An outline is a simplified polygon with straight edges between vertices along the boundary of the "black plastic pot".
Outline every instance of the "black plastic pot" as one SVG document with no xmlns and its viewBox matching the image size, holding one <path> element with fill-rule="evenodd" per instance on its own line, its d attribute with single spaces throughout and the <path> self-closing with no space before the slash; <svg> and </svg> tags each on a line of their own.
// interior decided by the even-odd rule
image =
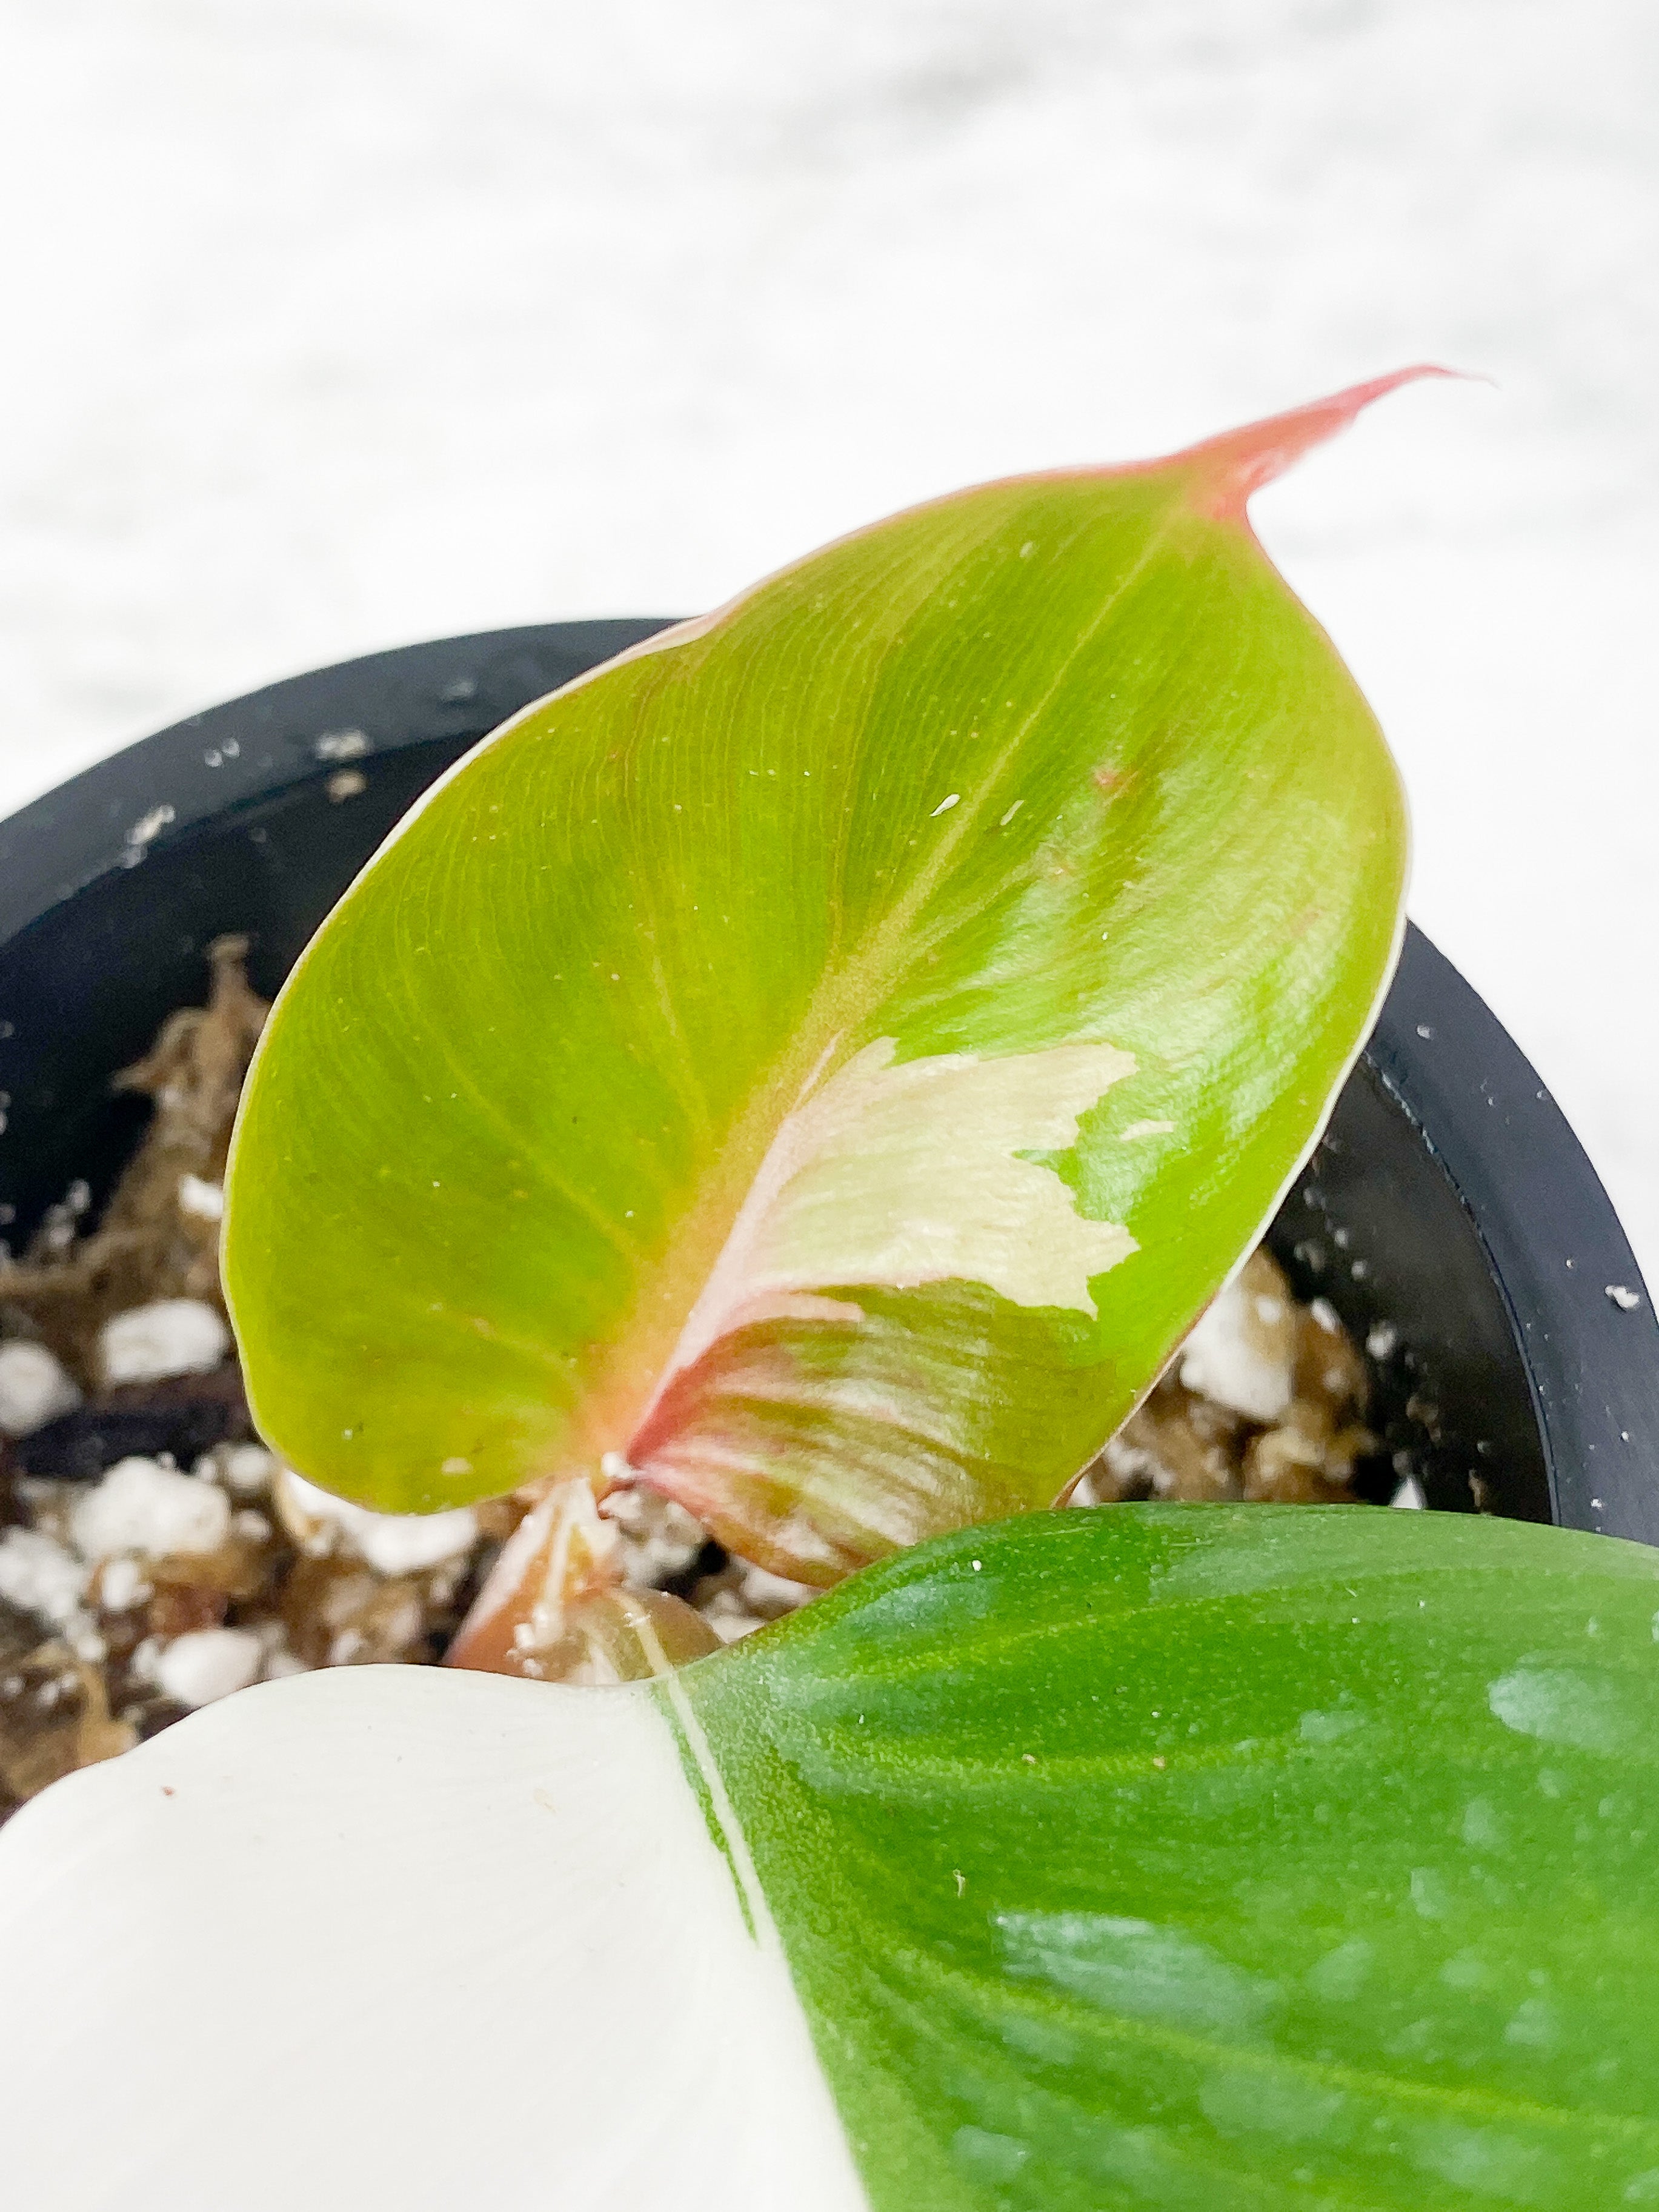
<svg viewBox="0 0 1659 2212">
<path fill-rule="evenodd" d="M 547 625 L 416 646 L 302 676 L 196 716 L 101 763 L 0 825 L 0 1204 L 15 1240 L 79 1176 L 105 1190 L 133 1140 L 144 1109 L 109 1091 L 111 1074 L 138 1056 L 167 1012 L 201 997 L 205 945 L 230 930 L 251 936 L 254 981 L 269 993 L 376 843 L 435 775 L 511 712 L 661 625 L 645 620 Z M 1271 1243 L 1303 1295 L 1322 1294 L 1376 1352 L 1376 1407 L 1386 1449 L 1365 1478 L 1379 1497 L 1409 1468 L 1439 1509 L 1493 1510 L 1659 1543 L 1659 1326 L 1613 1208 L 1571 1130 L 1512 1041 L 1456 972 L 1413 930 L 1377 1030 L 1340 1099 L 1328 1135 L 1273 1227 Z"/>
</svg>

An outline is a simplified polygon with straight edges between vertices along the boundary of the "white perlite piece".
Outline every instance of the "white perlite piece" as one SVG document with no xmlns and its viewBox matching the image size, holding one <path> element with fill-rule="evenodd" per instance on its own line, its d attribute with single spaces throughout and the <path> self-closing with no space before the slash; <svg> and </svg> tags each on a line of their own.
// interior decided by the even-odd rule
<svg viewBox="0 0 1659 2212">
<path fill-rule="evenodd" d="M 129 1556 L 118 1556 L 106 1561 L 99 1577 L 99 1604 L 112 1611 L 128 1611 L 145 1601 L 152 1595 L 152 1586 L 136 1559 Z"/>
<path fill-rule="evenodd" d="M 743 1597 L 752 1608 L 770 1605 L 794 1609 L 821 1594 L 815 1587 L 779 1576 L 755 1565 L 743 1563 L 741 1583 Z"/>
<path fill-rule="evenodd" d="M 208 1371 L 220 1364 L 230 1348 L 230 1334 L 216 1310 L 200 1300 L 180 1298 L 157 1301 L 114 1316 L 100 1333 L 98 1356 L 106 1382 L 111 1385 L 158 1380 L 178 1375 Z"/>
<path fill-rule="evenodd" d="M 1254 1421 L 1272 1425 L 1283 1418 L 1293 1397 L 1297 1316 L 1293 1306 L 1279 1294 L 1265 1270 L 1257 1268 L 1254 1255 L 1235 1279 L 1223 1290 L 1192 1330 L 1180 1358 L 1179 1380 L 1185 1388 Z"/>
<path fill-rule="evenodd" d="M 207 1181 L 189 1173 L 180 1176 L 178 1189 L 178 1202 L 181 1212 L 206 1220 L 217 1221 L 222 1220 L 224 1211 L 224 1191 L 222 1184 Z"/>
<path fill-rule="evenodd" d="M 612 1492 L 599 1504 L 600 1514 L 621 1531 L 625 1572 L 630 1582 L 653 1588 L 689 1570 L 709 1540 L 704 1526 L 674 1502 L 643 1487 L 625 1487 Z M 619 1455 L 607 1454 L 605 1460 L 625 1469 Z M 602 1463 L 602 1472 L 612 1480 L 618 1479 L 612 1466 Z"/>
<path fill-rule="evenodd" d="M 48 1534 L 13 1527 L 0 1535 L 0 1599 L 56 1626 L 64 1627 L 76 1618 L 89 1576 L 88 1568 Z"/>
<path fill-rule="evenodd" d="M 0 1431 L 12 1437 L 22 1437 L 81 1403 L 81 1394 L 58 1359 L 45 1346 L 25 1340 L 13 1340 L 0 1345 Z"/>
<path fill-rule="evenodd" d="M 278 1469 L 271 1490 L 279 1516 L 301 1547 L 311 1553 L 327 1552 L 339 1541 L 380 1572 L 389 1576 L 419 1571 L 465 1554 L 478 1539 L 477 1520 L 470 1507 L 427 1515 L 393 1516 L 378 1513 L 331 1494 L 285 1468 Z"/>
<path fill-rule="evenodd" d="M 1 2076 L 7 2085 L 6 2201 L 40 2212 L 112 2205 L 217 2207 L 231 2175 L 236 2212 L 288 2212 L 301 2203 L 444 2212 L 471 2203 L 599 2212 L 672 2204 L 684 2212 L 864 2212 L 866 2203 L 778 1939 L 750 1873 L 739 1875 L 756 1932 L 746 1924 L 733 1863 L 716 1844 L 672 1729 L 647 1686 L 581 1690 L 461 1670 L 385 1666 L 314 1673 L 253 1688 L 44 1792 L 0 1831 Z M 456 1993 L 484 2033 L 411 2037 L 409 2024 Z M 226 2028 L 226 1961 L 254 1998 Z M 87 2081 L 98 2083 L 98 2125 L 74 2124 Z"/>
<path fill-rule="evenodd" d="M 1143 1447 L 1126 1443 L 1120 1434 L 1109 1438 L 1101 1455 L 1108 1474 L 1118 1484 L 1125 1486 L 1144 1482 L 1155 1487 L 1162 1472 L 1151 1452 Z M 1073 1491 L 1068 1504 L 1074 1508 L 1092 1508 L 1106 1502 L 1094 1483 L 1091 1474 L 1085 1472 Z"/>
<path fill-rule="evenodd" d="M 187 1632 L 173 1640 L 155 1655 L 151 1670 L 157 1686 L 179 1703 L 195 1710 L 249 1686 L 260 1674 L 267 1656 L 261 1638 L 251 1630 L 220 1627 Z"/>
<path fill-rule="evenodd" d="M 132 1456 L 118 1462 L 75 1506 L 70 1515 L 70 1534 L 85 1558 L 96 1561 L 128 1553 L 153 1558 L 213 1552 L 226 1540 L 230 1529 L 231 1505 L 224 1492 L 209 1481 L 168 1468 L 149 1458 Z"/>
<path fill-rule="evenodd" d="M 768 1625 L 765 1616 L 747 1608 L 737 1593 L 726 1588 L 717 1590 L 708 1602 L 699 1608 L 705 1622 L 724 1645 L 732 1644 Z"/>
<path fill-rule="evenodd" d="M 249 1443 L 234 1446 L 223 1451 L 221 1462 L 223 1480 L 236 1497 L 249 1498 L 263 1495 L 268 1491 L 278 1465 L 274 1455 L 263 1444 Z"/>
</svg>

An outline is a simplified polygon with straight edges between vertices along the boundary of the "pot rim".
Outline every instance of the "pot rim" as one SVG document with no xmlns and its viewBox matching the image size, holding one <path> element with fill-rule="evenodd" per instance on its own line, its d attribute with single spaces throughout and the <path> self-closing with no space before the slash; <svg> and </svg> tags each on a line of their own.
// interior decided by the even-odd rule
<svg viewBox="0 0 1659 2212">
<path fill-rule="evenodd" d="M 1557 1523 L 1659 1545 L 1659 1320 L 1613 1205 L 1571 1127 L 1524 1055 L 1474 989 L 1414 926 L 1408 926 L 1397 973 L 1363 1058 L 1445 1176 L 1477 1237 L 1509 1317 L 1541 1440 L 1553 1515 Z M 547 659 L 588 666 L 666 627 L 666 618 L 623 618 L 524 626 L 392 648 L 289 678 L 192 715 L 88 768 L 0 823 L 0 946 L 11 941 L 88 885 L 143 861 L 210 822 L 362 761 L 440 740 L 459 746 L 482 737 L 502 718 L 491 696 L 512 693 L 527 662 L 540 689 Z"/>
</svg>

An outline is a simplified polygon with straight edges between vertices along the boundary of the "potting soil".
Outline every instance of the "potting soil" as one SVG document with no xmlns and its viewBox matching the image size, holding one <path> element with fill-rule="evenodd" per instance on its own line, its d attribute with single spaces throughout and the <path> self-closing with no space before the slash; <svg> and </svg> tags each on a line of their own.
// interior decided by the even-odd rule
<svg viewBox="0 0 1659 2212">
<path fill-rule="evenodd" d="M 91 1231 L 84 1184 L 53 1209 L 20 1260 L 0 1259 L 0 1820 L 62 1774 L 120 1753 L 201 1705 L 262 1679 L 334 1665 L 438 1662 L 494 1560 L 532 1500 L 527 1495 L 431 1517 L 378 1516 L 329 1497 L 282 1465 L 254 1434 L 222 1309 L 216 1256 L 226 1154 L 240 1086 L 267 1008 L 246 981 L 242 939 L 213 945 L 209 1005 L 173 1013 L 144 1059 L 116 1079 L 155 1103 L 146 1135 Z M 1352 1503 L 1355 1463 L 1377 1448 L 1365 1424 L 1367 1363 L 1326 1302 L 1299 1303 L 1264 1249 L 1215 1302 L 1157 1387 L 1072 1490 L 1071 1504 L 1094 1507 L 1133 1498 Z M 793 1609 L 812 1592 L 726 1554 L 689 1514 L 651 1492 L 620 1489 L 599 1506 L 617 1529 L 625 1582 L 684 1597 L 726 1643 Z"/>
</svg>

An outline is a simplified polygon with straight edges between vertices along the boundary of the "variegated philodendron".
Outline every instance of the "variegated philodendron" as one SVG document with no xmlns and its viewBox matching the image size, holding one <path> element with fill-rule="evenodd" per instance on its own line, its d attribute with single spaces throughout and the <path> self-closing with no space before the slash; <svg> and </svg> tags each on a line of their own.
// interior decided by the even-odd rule
<svg viewBox="0 0 1659 2212">
<path fill-rule="evenodd" d="M 1266 562 L 1243 518 L 1249 493 L 1395 378 L 1139 469 L 1067 471 L 978 488 L 860 532 L 526 711 L 433 790 L 349 892 L 284 988 L 252 1074 L 229 1171 L 227 1284 L 258 1424 L 297 1471 L 381 1510 L 428 1510 L 519 1489 L 529 1507 L 444 1669 L 356 1668 L 260 1686 L 46 1793 L 0 1837 L 0 2170 L 27 2212 L 539 2209 L 873 2212 L 1431 2212 L 1510 2205 L 1586 2212 L 1659 2202 L 1659 1562 L 1634 1548 L 1517 1526 L 1303 1507 L 1048 1513 L 1251 1244 L 1317 1135 L 1388 981 L 1401 924 L 1404 808 L 1376 726 L 1326 640 Z M 716 1654 L 689 1608 L 610 1575 L 595 1498 L 641 1482 L 685 1504 L 744 1558 L 832 1590 L 790 1620 Z M 573 1644 L 611 1688 L 525 1680 Z"/>
</svg>

